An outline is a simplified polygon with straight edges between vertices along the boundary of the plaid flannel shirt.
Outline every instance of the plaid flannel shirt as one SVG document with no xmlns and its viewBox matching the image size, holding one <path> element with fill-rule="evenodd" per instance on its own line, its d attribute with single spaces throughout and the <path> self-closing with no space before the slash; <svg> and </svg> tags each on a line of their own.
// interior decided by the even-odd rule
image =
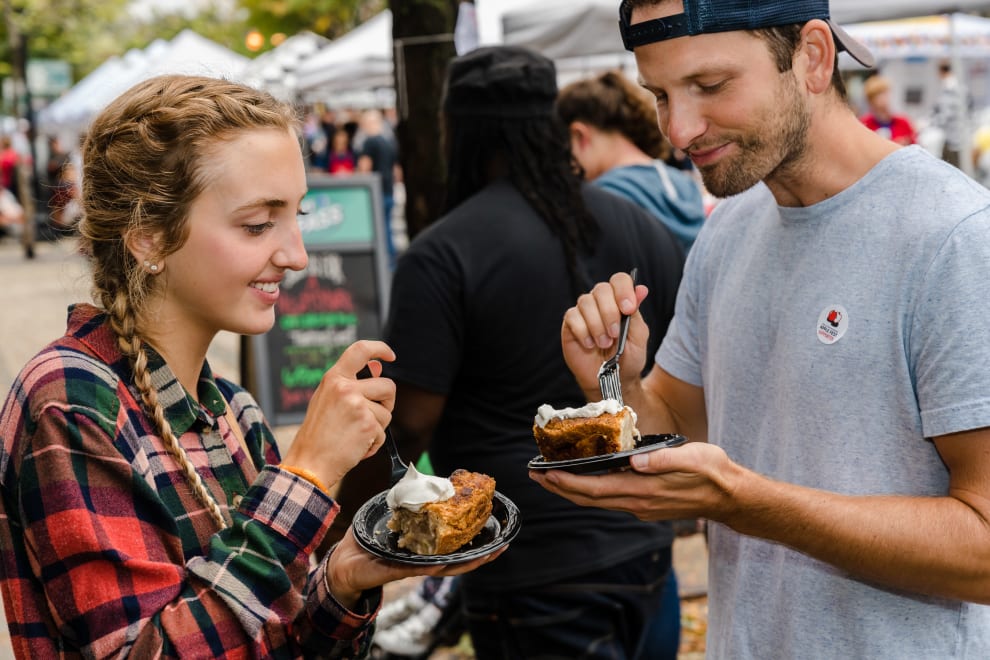
<svg viewBox="0 0 990 660">
<path fill-rule="evenodd" d="M 18 658 L 134 656 L 139 657 L 356 657 L 368 651 L 372 618 L 381 601 L 381 589 L 369 591 L 353 613 L 336 603 L 325 586 L 325 562 L 310 561 L 340 506 L 304 479 L 277 467 L 279 457 L 274 438 L 252 396 L 228 381 L 215 379 L 205 364 L 198 385 L 198 403 L 183 389 L 161 357 L 149 349 L 149 371 L 169 422 L 196 469 L 230 521 L 230 527 L 219 532 L 204 507 L 195 499 L 185 476 L 167 451 L 140 403 L 128 362 L 121 354 L 103 313 L 90 305 L 70 307 L 67 334 L 40 352 L 20 373 L 0 414 L 0 582 L 12 643 Z M 225 421 L 225 397 L 243 431 L 250 459 Z"/>
</svg>

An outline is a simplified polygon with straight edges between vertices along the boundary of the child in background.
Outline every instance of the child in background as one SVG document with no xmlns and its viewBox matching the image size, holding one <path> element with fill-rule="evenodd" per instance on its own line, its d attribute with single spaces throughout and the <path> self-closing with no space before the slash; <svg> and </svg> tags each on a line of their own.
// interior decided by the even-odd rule
<svg viewBox="0 0 990 660">
<path fill-rule="evenodd" d="M 331 175 L 348 175 L 354 172 L 356 163 L 354 154 L 351 150 L 349 136 L 345 130 L 339 130 L 334 133 L 332 144 L 328 157 L 328 170 Z"/>
</svg>

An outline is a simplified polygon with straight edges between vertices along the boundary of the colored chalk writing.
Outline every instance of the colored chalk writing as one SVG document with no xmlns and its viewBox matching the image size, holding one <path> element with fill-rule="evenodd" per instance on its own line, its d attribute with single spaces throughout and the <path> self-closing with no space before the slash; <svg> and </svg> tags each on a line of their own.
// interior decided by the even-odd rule
<svg viewBox="0 0 990 660">
<path fill-rule="evenodd" d="M 310 399 L 326 371 L 333 366 L 347 347 L 358 339 L 381 338 L 389 281 L 381 211 L 380 188 L 377 177 L 353 176 L 345 180 L 318 178 L 309 180 L 310 191 L 301 205 L 308 214 L 300 217 L 300 227 L 309 257 L 308 267 L 301 271 L 287 271 L 280 287 L 273 328 L 265 335 L 251 338 L 251 373 L 245 378 L 275 425 L 299 423 L 304 415 Z"/>
</svg>

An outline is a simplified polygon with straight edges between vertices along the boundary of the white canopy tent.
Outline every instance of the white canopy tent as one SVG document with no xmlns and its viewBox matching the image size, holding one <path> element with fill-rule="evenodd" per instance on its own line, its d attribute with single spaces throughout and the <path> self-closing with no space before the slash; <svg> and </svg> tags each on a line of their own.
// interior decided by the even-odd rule
<svg viewBox="0 0 990 660">
<path fill-rule="evenodd" d="M 141 81 L 157 75 L 172 73 L 185 73 L 238 80 L 250 60 L 190 30 L 183 30 L 170 41 L 156 40 L 143 50 L 130 52 L 123 58 L 111 58 L 80 81 L 61 97 L 38 113 L 38 122 L 41 130 L 48 133 L 71 131 L 82 132 L 93 117 L 122 92 Z"/>
<path fill-rule="evenodd" d="M 147 52 L 164 48 L 165 42 L 160 41 L 144 50 L 133 49 L 121 57 L 114 56 L 109 58 L 85 77 L 80 80 L 59 98 L 39 112 L 37 119 L 42 132 L 50 133 L 61 132 L 82 132 L 95 110 L 94 98 L 112 98 L 122 90 L 121 81 L 130 80 L 147 65 Z"/>
<path fill-rule="evenodd" d="M 331 43 L 330 39 L 309 31 L 304 31 L 288 38 L 275 48 L 256 57 L 248 63 L 242 74 L 242 79 L 245 83 L 257 88 L 265 90 L 282 100 L 291 101 L 295 99 L 297 84 L 296 71 L 302 64 Z"/>
<path fill-rule="evenodd" d="M 619 0 L 548 0 L 538 3 L 527 0 L 474 0 L 480 45 L 501 43 L 525 46 L 541 52 L 555 60 L 563 85 L 568 79 L 614 68 L 635 72 L 633 56 L 622 48 L 617 25 Z M 298 94 L 305 100 L 326 102 L 338 105 L 350 103 L 354 97 L 369 99 L 393 87 L 391 13 L 386 10 L 304 60 L 295 71 Z M 864 21 L 889 19 L 930 14 L 934 11 L 965 11 L 990 10 L 990 0 L 831 0 L 832 17 L 842 24 Z"/>
<path fill-rule="evenodd" d="M 624 49 L 619 32 L 616 0 L 550 0 L 547 2 L 507 11 L 501 16 L 503 44 L 531 48 L 554 60 L 558 71 L 558 81 L 562 85 L 576 78 L 586 77 L 607 69 L 624 70 L 635 76 L 635 61 L 633 55 Z"/>
<path fill-rule="evenodd" d="M 350 99 L 346 104 L 354 104 L 354 94 L 374 94 L 374 89 L 391 89 L 393 85 L 392 28 L 392 14 L 386 9 L 301 62 L 296 71 L 296 87 L 300 96 L 306 100 L 327 102 L 339 105 L 343 99 Z"/>
<path fill-rule="evenodd" d="M 990 11 L 990 1 L 984 0 L 831 0 L 830 4 L 832 18 L 841 24 L 875 21 L 882 21 L 903 18 L 960 12 L 973 12 Z"/>
<path fill-rule="evenodd" d="M 990 19 L 961 13 L 919 17 L 888 21 L 869 22 L 846 25 L 845 29 L 849 34 L 868 47 L 879 62 L 910 58 L 990 58 Z"/>
<path fill-rule="evenodd" d="M 199 75 L 236 80 L 240 80 L 243 72 L 250 59 L 198 34 L 193 30 L 185 29 L 168 42 L 168 47 L 160 57 L 149 57 L 149 66 L 142 72 L 140 80 L 157 75 L 172 73 Z"/>
<path fill-rule="evenodd" d="M 509 11 L 502 15 L 502 30 L 503 44 L 529 47 L 552 59 L 599 55 L 624 52 L 618 28 L 617 2 L 613 0 L 550 0 L 543 3 Z"/>
<path fill-rule="evenodd" d="M 508 1 L 509 7 L 497 15 L 501 23 L 501 29 L 498 33 L 502 43 L 518 45 L 532 48 L 555 60 L 625 52 L 618 31 L 618 0 L 551 0 L 537 4 Z M 990 0 L 856 0 L 831 0 L 831 17 L 841 24 L 925 16 L 938 13 L 990 10 Z M 490 23 L 495 12 L 493 0 L 479 0 L 478 8 L 480 29 Z M 481 33 L 490 37 L 494 34 L 490 27 Z"/>
</svg>

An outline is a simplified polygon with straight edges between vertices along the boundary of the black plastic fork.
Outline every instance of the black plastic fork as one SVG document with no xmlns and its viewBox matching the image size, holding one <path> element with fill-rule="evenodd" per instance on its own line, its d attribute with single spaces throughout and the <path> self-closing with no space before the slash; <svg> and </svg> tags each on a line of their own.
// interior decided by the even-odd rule
<svg viewBox="0 0 990 660">
<path fill-rule="evenodd" d="M 385 427 L 385 444 L 389 453 L 391 466 L 390 487 L 395 485 L 405 474 L 407 470 L 407 465 L 402 459 L 399 453 L 397 445 L 391 432 L 390 427 Z M 356 375 L 358 379 L 370 378 L 372 373 L 368 366 L 364 366 Z"/>
<path fill-rule="evenodd" d="M 397 445 L 388 426 L 385 430 L 385 444 L 389 453 L 391 466 L 390 486 L 394 486 L 406 473 L 408 467 L 399 454 Z"/>
</svg>

